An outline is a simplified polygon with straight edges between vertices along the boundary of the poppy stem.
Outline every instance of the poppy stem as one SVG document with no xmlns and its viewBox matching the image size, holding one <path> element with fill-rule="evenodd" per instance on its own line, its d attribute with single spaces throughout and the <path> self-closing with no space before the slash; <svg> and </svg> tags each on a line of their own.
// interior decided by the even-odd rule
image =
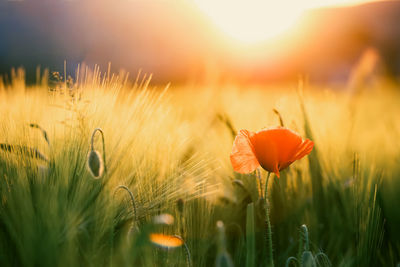
<svg viewBox="0 0 400 267">
<path fill-rule="evenodd" d="M 259 169 L 257 167 L 256 172 L 256 176 L 258 179 L 259 184 L 259 188 L 258 192 L 260 195 L 262 199 L 263 197 L 263 192 L 262 194 L 263 188 L 263 186 L 261 177 L 261 173 Z"/>
<path fill-rule="evenodd" d="M 269 205 L 267 197 L 268 197 L 268 185 L 270 176 L 270 172 L 268 172 L 268 174 L 266 178 L 264 196 L 264 205 L 266 214 L 266 218 L 267 244 L 267 250 L 268 254 L 267 262 L 267 266 L 274 267 L 273 254 L 272 237 L 272 233 L 270 220 L 269 215 Z"/>
</svg>

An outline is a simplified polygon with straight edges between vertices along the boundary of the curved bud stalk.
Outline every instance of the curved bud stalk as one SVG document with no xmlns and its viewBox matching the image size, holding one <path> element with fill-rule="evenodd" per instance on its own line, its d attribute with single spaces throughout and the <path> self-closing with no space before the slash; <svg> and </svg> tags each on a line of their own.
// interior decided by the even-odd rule
<svg viewBox="0 0 400 267">
<path fill-rule="evenodd" d="M 332 264 L 328 257 L 325 253 L 321 252 L 320 252 L 316 254 L 314 258 L 315 258 L 315 260 L 319 267 L 320 266 L 326 266 L 331 267 L 332 265 Z"/>
<path fill-rule="evenodd" d="M 123 185 L 119 185 L 114 191 L 113 195 L 113 199 L 118 190 L 121 189 L 125 190 L 129 194 L 134 214 L 131 225 L 128 232 L 127 236 L 127 240 L 130 241 L 130 237 L 133 232 L 134 229 L 136 233 L 140 231 L 139 230 L 137 224 L 137 213 L 135 199 L 132 192 L 129 189 L 129 188 Z M 110 246 L 111 244 L 110 253 L 110 262 L 112 262 L 112 259 L 114 251 L 114 223 L 111 228 L 110 237 Z"/>
<path fill-rule="evenodd" d="M 313 255 L 311 252 L 312 251 L 305 251 L 302 256 L 301 262 L 301 266 L 304 267 L 315 267 L 317 266 Z"/>
<path fill-rule="evenodd" d="M 192 267 L 191 254 L 189 248 L 186 243 L 182 237 L 178 235 L 174 235 L 174 237 L 179 238 L 183 243 L 183 247 L 185 251 L 186 259 L 186 266 L 188 267 Z"/>
<path fill-rule="evenodd" d="M 121 185 L 114 190 L 114 197 L 115 195 L 119 189 L 125 190 L 128 193 L 130 197 L 131 203 L 133 210 L 134 215 L 133 217 L 131 226 L 129 230 L 128 237 L 129 235 L 134 230 L 138 230 L 137 223 L 137 209 L 136 202 L 134 196 L 132 192 L 127 186 Z"/>
<path fill-rule="evenodd" d="M 319 252 L 314 256 L 310 249 L 309 238 L 309 234 L 307 226 L 304 223 L 301 227 L 300 231 L 299 250 L 297 258 L 293 257 L 289 257 L 286 262 L 286 267 L 292 266 L 311 267 L 324 266 L 328 266 L 328 267 L 332 266 L 330 261 L 325 253 Z M 321 258 L 321 261 L 318 259 Z"/>
<path fill-rule="evenodd" d="M 297 258 L 293 257 L 289 257 L 286 262 L 285 265 L 285 267 L 295 266 L 299 266 L 299 262 L 298 262 Z M 290 264 L 293 263 L 292 265 Z"/>
</svg>

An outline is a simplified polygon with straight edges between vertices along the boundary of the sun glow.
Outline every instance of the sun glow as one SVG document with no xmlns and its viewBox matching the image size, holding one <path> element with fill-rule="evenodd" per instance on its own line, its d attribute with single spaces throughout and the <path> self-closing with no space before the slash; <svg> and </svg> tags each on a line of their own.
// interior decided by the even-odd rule
<svg viewBox="0 0 400 267">
<path fill-rule="evenodd" d="M 312 8 L 331 5 L 347 5 L 359 3 L 368 1 L 356 0 L 304 0 L 300 1 L 288 0 L 273 1 L 269 0 L 194 0 L 198 6 L 223 32 L 240 41 L 247 43 L 254 43 L 267 40 L 271 38 L 276 37 L 284 33 L 294 25 L 296 21 L 305 10 Z"/>
</svg>

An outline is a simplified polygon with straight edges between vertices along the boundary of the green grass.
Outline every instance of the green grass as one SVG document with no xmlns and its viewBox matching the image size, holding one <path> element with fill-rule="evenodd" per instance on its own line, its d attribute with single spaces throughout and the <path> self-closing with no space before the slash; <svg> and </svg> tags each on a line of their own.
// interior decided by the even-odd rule
<svg viewBox="0 0 400 267">
<path fill-rule="evenodd" d="M 315 148 L 309 156 L 293 164 L 281 173 L 281 179 L 271 176 L 268 189 L 275 266 L 301 266 L 312 266 L 313 261 L 319 266 L 355 266 L 395 266 L 400 260 L 400 217 L 397 205 L 400 200 L 400 106 L 398 102 L 400 91 L 392 85 L 381 82 L 354 95 L 319 87 L 305 87 L 299 95 L 297 85 L 270 87 L 242 87 L 230 85 L 193 88 L 182 86 L 173 87 L 167 90 L 152 88 L 148 79 L 137 78 L 134 84 L 124 75 L 103 74 L 97 69 L 80 71 L 75 82 L 41 80 L 39 85 L 25 86 L 22 71 L 16 73 L 10 86 L 0 82 L 0 170 L 0 266 L 189 266 L 229 266 L 231 260 L 235 266 L 261 266 L 267 262 L 264 203 L 261 199 L 256 174 L 242 175 L 233 172 L 229 160 L 234 133 L 239 129 L 259 130 L 263 127 L 282 124 L 315 141 Z M 95 180 L 87 165 L 92 133 L 97 127 L 104 132 L 105 153 L 99 133 L 94 136 L 93 148 L 101 156 L 106 155 L 104 175 Z M 164 249 L 151 244 L 147 236 L 153 232 L 181 236 L 188 248 Z M 154 225 L 153 216 L 167 212 L 175 217 L 174 225 Z M 47 159 L 41 158 L 31 151 L 37 151 Z M 224 223 L 217 228 L 218 220 Z"/>
</svg>

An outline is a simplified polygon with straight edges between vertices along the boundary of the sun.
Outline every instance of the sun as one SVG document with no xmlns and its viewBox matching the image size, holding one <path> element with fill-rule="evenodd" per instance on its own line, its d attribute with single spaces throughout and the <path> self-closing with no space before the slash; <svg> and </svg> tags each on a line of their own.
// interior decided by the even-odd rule
<svg viewBox="0 0 400 267">
<path fill-rule="evenodd" d="M 304 9 L 298 8 L 290 8 L 287 1 L 251 0 L 194 0 L 199 7 L 223 32 L 240 41 L 248 43 L 252 43 L 266 40 L 279 35 L 292 26 Z M 297 1 L 291 1 L 295 3 Z"/>
<path fill-rule="evenodd" d="M 218 27 L 225 33 L 237 40 L 246 43 L 255 43 L 267 40 L 283 34 L 293 26 L 304 11 L 310 8 L 331 5 L 342 5 L 353 4 L 368 1 L 356 0 L 304 0 L 300 1 L 294 0 L 205 0 L 193 0 L 197 5 L 214 23 Z"/>
</svg>

